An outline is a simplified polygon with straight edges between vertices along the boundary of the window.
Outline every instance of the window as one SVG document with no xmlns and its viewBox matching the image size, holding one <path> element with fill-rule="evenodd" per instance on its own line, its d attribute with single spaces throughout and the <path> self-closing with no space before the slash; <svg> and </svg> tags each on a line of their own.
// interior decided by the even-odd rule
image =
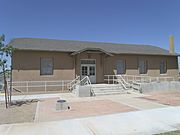
<svg viewBox="0 0 180 135">
<path fill-rule="evenodd" d="M 96 61 L 94 60 L 81 60 L 81 64 L 96 64 Z"/>
<path fill-rule="evenodd" d="M 148 67 L 147 69 L 148 63 L 146 60 L 139 60 L 139 74 L 147 74 L 147 71 Z"/>
<path fill-rule="evenodd" d="M 80 67 L 83 69 L 81 69 L 82 73 L 83 76 L 87 76 L 88 74 L 88 68 L 89 67 L 85 66 Z"/>
<path fill-rule="evenodd" d="M 167 72 L 167 61 L 163 60 L 160 62 L 160 74 L 166 74 Z"/>
<path fill-rule="evenodd" d="M 94 76 L 95 74 L 95 66 L 89 66 L 89 75 L 92 76 L 90 75 Z"/>
<path fill-rule="evenodd" d="M 40 75 L 53 75 L 53 58 L 41 58 L 40 61 Z"/>
<path fill-rule="evenodd" d="M 117 72 L 117 74 L 125 74 L 126 72 L 126 65 L 125 60 L 117 60 L 116 66 Z"/>
</svg>

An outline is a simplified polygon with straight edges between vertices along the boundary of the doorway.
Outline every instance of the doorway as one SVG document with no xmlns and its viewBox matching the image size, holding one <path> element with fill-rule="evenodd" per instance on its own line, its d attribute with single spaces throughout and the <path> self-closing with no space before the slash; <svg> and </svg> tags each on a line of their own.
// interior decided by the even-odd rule
<svg viewBox="0 0 180 135">
<path fill-rule="evenodd" d="M 92 83 L 96 83 L 96 60 L 92 59 L 84 59 L 82 60 L 81 61 L 81 79 L 85 77 L 86 76 L 88 76 L 91 82 Z"/>
</svg>

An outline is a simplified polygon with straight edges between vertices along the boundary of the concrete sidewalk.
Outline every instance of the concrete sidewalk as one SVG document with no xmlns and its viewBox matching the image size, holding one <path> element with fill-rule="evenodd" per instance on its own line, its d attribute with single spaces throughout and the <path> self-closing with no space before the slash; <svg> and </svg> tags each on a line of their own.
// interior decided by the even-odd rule
<svg viewBox="0 0 180 135">
<path fill-rule="evenodd" d="M 167 107 L 167 105 L 165 105 L 155 102 L 150 101 L 143 99 L 138 98 L 140 97 L 128 97 L 128 95 L 126 96 L 121 96 L 121 98 L 120 98 L 116 96 L 112 97 L 110 97 L 106 98 L 115 102 L 118 102 L 125 105 L 135 108 L 139 110 L 153 109 L 158 108 Z"/>
<path fill-rule="evenodd" d="M 51 98 L 61 97 L 59 96 L 62 94 L 58 93 L 54 93 L 56 94 L 40 94 L 26 95 L 14 95 L 12 96 L 12 100 L 23 100 L 36 99 Z M 0 97 L 0 101 L 4 102 L 5 101 L 4 94 L 1 94 Z"/>
<path fill-rule="evenodd" d="M 70 134 L 77 135 L 124 135 L 128 134 L 137 135 L 143 134 L 141 135 L 153 134 L 170 131 L 176 130 L 180 129 L 180 107 L 165 107 L 167 108 L 163 108 L 148 110 L 140 111 L 124 113 L 120 113 L 109 115 L 99 116 L 95 117 L 91 117 L 79 119 L 74 119 L 55 122 L 33 123 L 15 124 L 5 125 L 1 125 L 0 128 L 0 134 L 3 135 L 72 135 Z"/>
</svg>

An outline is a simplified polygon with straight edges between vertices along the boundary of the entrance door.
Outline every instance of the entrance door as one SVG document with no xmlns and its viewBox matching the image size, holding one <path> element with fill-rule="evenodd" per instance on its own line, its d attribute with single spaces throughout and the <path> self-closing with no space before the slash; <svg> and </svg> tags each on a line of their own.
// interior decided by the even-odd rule
<svg viewBox="0 0 180 135">
<path fill-rule="evenodd" d="M 81 60 L 81 79 L 85 77 L 86 76 L 88 76 L 91 82 L 92 83 L 96 83 L 96 67 L 95 60 Z"/>
</svg>

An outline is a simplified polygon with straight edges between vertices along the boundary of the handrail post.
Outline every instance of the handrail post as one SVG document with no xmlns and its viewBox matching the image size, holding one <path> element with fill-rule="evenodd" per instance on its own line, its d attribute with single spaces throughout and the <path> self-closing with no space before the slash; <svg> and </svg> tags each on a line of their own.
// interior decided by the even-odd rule
<svg viewBox="0 0 180 135">
<path fill-rule="evenodd" d="M 46 80 L 44 83 L 45 83 L 45 92 L 47 92 L 46 84 Z"/>
<path fill-rule="evenodd" d="M 26 91 L 28 94 L 29 89 L 28 91 L 28 81 L 26 81 Z"/>
<path fill-rule="evenodd" d="M 108 85 L 109 83 L 109 74 L 108 76 Z"/>
<path fill-rule="evenodd" d="M 114 83 L 114 74 L 113 76 L 113 85 Z"/>
<path fill-rule="evenodd" d="M 62 79 L 62 87 L 61 85 L 62 89 L 62 93 L 64 90 L 64 81 Z"/>
</svg>

